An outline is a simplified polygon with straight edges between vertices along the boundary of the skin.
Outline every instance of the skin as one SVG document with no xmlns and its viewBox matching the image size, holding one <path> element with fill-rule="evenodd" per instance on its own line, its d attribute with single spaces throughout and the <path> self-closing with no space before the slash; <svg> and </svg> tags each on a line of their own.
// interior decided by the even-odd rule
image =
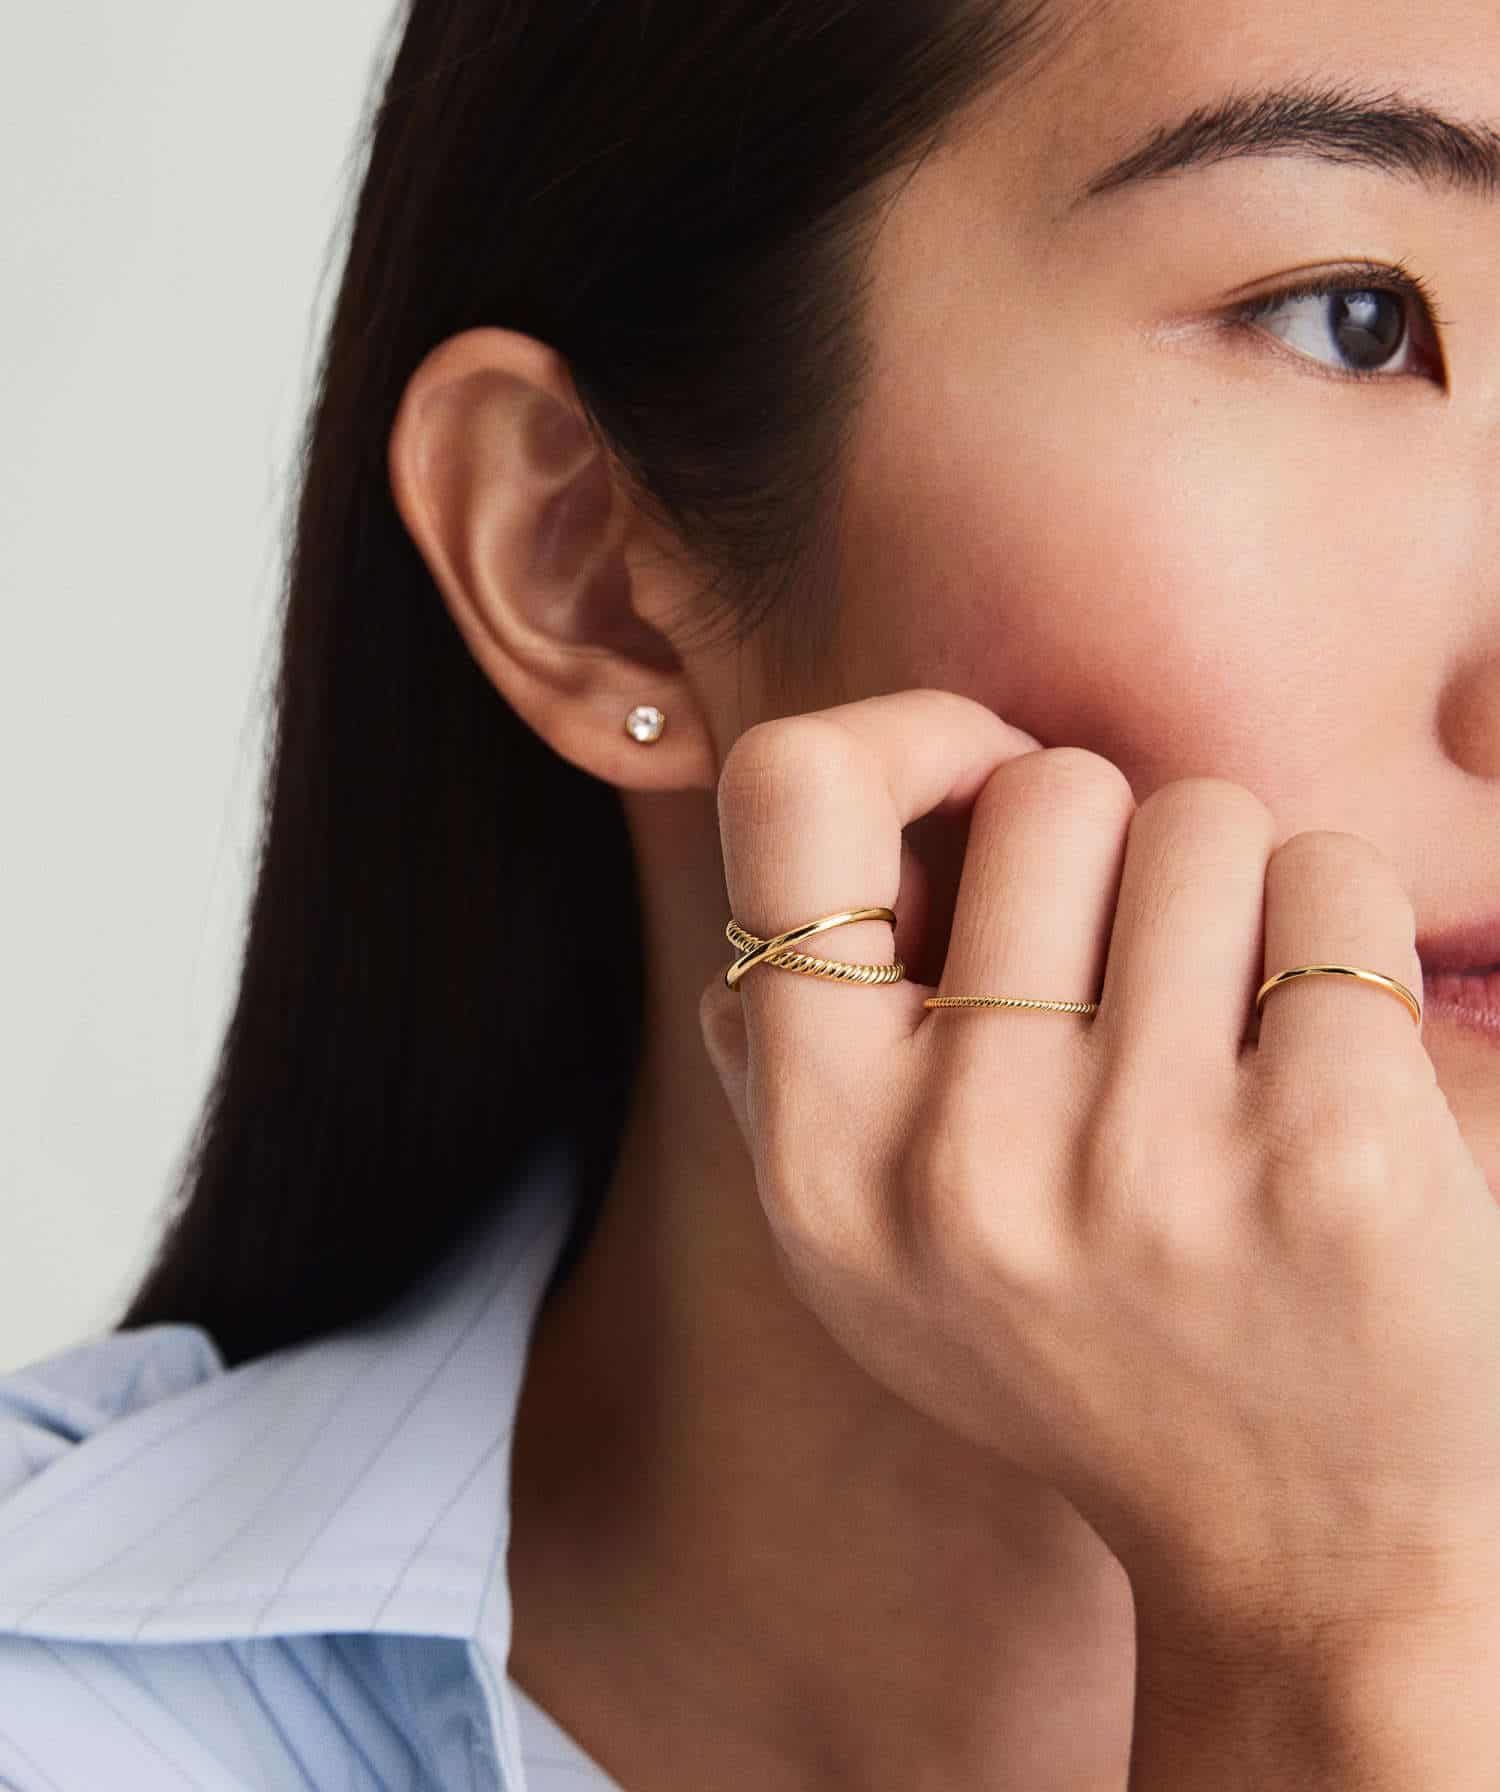
<svg viewBox="0 0 1500 1792">
<path fill-rule="evenodd" d="M 505 330 L 473 330 L 438 347 L 413 377 L 389 444 L 393 492 L 459 630 L 499 694 L 565 758 L 621 789 L 641 875 L 648 952 L 647 1050 L 602 1222 L 577 1275 L 541 1315 L 515 1437 L 513 1674 L 631 1792 L 657 1786 L 1100 1789 L 1126 1785 L 1135 1665 L 1132 1591 L 1120 1565 L 1061 1494 L 943 1430 L 867 1377 L 791 1293 L 778 1269 L 743 1138 L 704 1044 L 699 1003 L 731 959 L 715 797 L 719 768 L 742 731 L 768 717 L 926 685 L 967 694 L 1047 746 L 1083 746 L 1121 768 L 1138 803 L 1165 782 L 1207 774 L 1246 785 L 1273 811 L 1279 841 L 1311 828 L 1360 833 L 1399 870 L 1422 932 L 1495 910 L 1500 811 L 1500 306 L 1495 286 L 1500 210 L 1493 202 L 1304 158 L 1237 160 L 1067 210 L 1074 189 L 1143 134 L 1244 82 L 1313 76 L 1413 90 L 1462 118 L 1500 120 L 1493 0 L 1329 0 L 1315 9 L 1256 0 L 1133 0 L 1082 12 L 1064 51 L 927 161 L 894 201 L 872 263 L 876 370 L 854 445 L 829 646 L 782 675 L 773 629 L 737 649 L 682 647 L 698 570 L 634 508 L 580 434 L 566 366 L 549 347 Z M 1443 369 L 1355 382 L 1221 316 L 1234 298 L 1356 259 L 1408 262 L 1441 296 Z M 1436 1017 L 1423 1030 L 1440 1085 L 1491 1188 L 1500 1196 L 1500 1046 Z M 923 980 L 937 982 L 963 841 L 934 829 L 913 835 L 930 895 L 896 942 Z M 852 928 L 814 942 L 823 956 L 886 957 L 890 930 Z M 642 701 L 668 713 L 667 733 L 647 749 L 624 736 L 622 718 Z"/>
</svg>

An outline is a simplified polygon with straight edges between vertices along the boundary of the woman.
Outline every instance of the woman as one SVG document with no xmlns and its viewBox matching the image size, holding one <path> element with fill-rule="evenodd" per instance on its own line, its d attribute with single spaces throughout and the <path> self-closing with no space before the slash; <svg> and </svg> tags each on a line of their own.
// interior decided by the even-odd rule
<svg viewBox="0 0 1500 1792">
<path fill-rule="evenodd" d="M 4 1384 L 20 1464 L 0 1513 L 0 1777 L 20 1787 L 342 1785 L 1121 1789 L 1489 1785 L 1500 1749 L 1489 1668 L 1500 1627 L 1500 1101 L 1495 852 L 1500 833 L 1500 304 L 1500 50 L 1490 0 L 1332 0 L 1315 10 L 1187 0 L 508 6 L 414 0 L 382 99 L 305 455 L 265 839 L 239 1000 L 178 1211 L 119 1328 Z"/>
</svg>

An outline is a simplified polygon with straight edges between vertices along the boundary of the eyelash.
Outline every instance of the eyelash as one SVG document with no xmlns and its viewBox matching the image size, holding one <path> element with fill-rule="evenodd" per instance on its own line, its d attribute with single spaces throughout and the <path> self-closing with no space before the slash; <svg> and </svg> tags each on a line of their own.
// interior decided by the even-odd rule
<svg viewBox="0 0 1500 1792">
<path fill-rule="evenodd" d="M 1356 263 L 1341 275 L 1310 279 L 1260 296 L 1230 313 L 1230 321 L 1236 326 L 1253 327 L 1259 319 L 1284 305 L 1303 299 L 1369 291 L 1397 294 L 1422 308 L 1435 332 L 1451 327 L 1451 321 L 1440 312 L 1435 292 L 1420 274 L 1403 262 L 1385 264 Z M 1304 356 L 1310 367 L 1336 379 L 1362 382 L 1391 380 L 1401 376 L 1383 372 L 1336 368 Z"/>
</svg>

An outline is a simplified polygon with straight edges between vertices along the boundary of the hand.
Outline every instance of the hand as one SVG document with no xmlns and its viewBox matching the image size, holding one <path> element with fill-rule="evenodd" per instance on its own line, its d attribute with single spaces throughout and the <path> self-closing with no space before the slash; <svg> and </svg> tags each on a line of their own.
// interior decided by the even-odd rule
<svg viewBox="0 0 1500 1792">
<path fill-rule="evenodd" d="M 1500 1583 L 1500 1215 L 1440 1090 L 1412 1014 L 1386 991 L 1342 978 L 1308 978 L 1270 993 L 1255 1041 L 1253 996 L 1266 976 L 1304 963 L 1352 963 L 1422 989 L 1412 905 L 1376 846 L 1348 833 L 1304 832 L 1280 844 L 1267 806 L 1230 781 L 1191 778 L 1156 790 L 1138 807 L 1120 770 L 1084 749 L 1046 749 L 967 697 L 920 689 L 752 726 L 728 753 L 717 792 L 728 892 L 737 922 L 762 939 L 846 907 L 901 906 L 914 891 L 901 831 L 924 815 L 973 813 L 941 985 L 848 986 L 759 965 L 731 992 L 718 976 L 701 999 L 705 1040 L 743 1130 L 778 1256 L 791 1287 L 860 1365 L 918 1409 L 1061 1490 L 1120 1559 L 1137 1591 L 1248 1619 L 1281 1599 L 1330 1624 L 1493 1598 Z M 801 951 L 870 964 L 890 961 L 891 927 L 867 921 L 814 936 Z M 934 992 L 1100 1001 L 1096 1017 L 1017 1010 L 924 1010 Z"/>
</svg>

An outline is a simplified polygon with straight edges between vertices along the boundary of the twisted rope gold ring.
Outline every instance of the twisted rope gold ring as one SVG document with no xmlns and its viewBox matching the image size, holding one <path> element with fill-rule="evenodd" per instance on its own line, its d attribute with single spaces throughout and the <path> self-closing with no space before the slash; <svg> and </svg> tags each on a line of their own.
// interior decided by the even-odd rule
<svg viewBox="0 0 1500 1792">
<path fill-rule="evenodd" d="M 876 966 L 824 960 L 786 949 L 819 932 L 865 920 L 886 920 L 895 928 L 896 913 L 886 906 L 846 911 L 809 923 L 765 941 L 745 931 L 731 918 L 725 929 L 728 939 L 743 955 L 724 973 L 727 987 L 734 990 L 750 969 L 763 962 L 782 969 L 825 980 L 864 985 L 892 984 L 905 980 L 905 966 L 899 963 Z"/>
</svg>

